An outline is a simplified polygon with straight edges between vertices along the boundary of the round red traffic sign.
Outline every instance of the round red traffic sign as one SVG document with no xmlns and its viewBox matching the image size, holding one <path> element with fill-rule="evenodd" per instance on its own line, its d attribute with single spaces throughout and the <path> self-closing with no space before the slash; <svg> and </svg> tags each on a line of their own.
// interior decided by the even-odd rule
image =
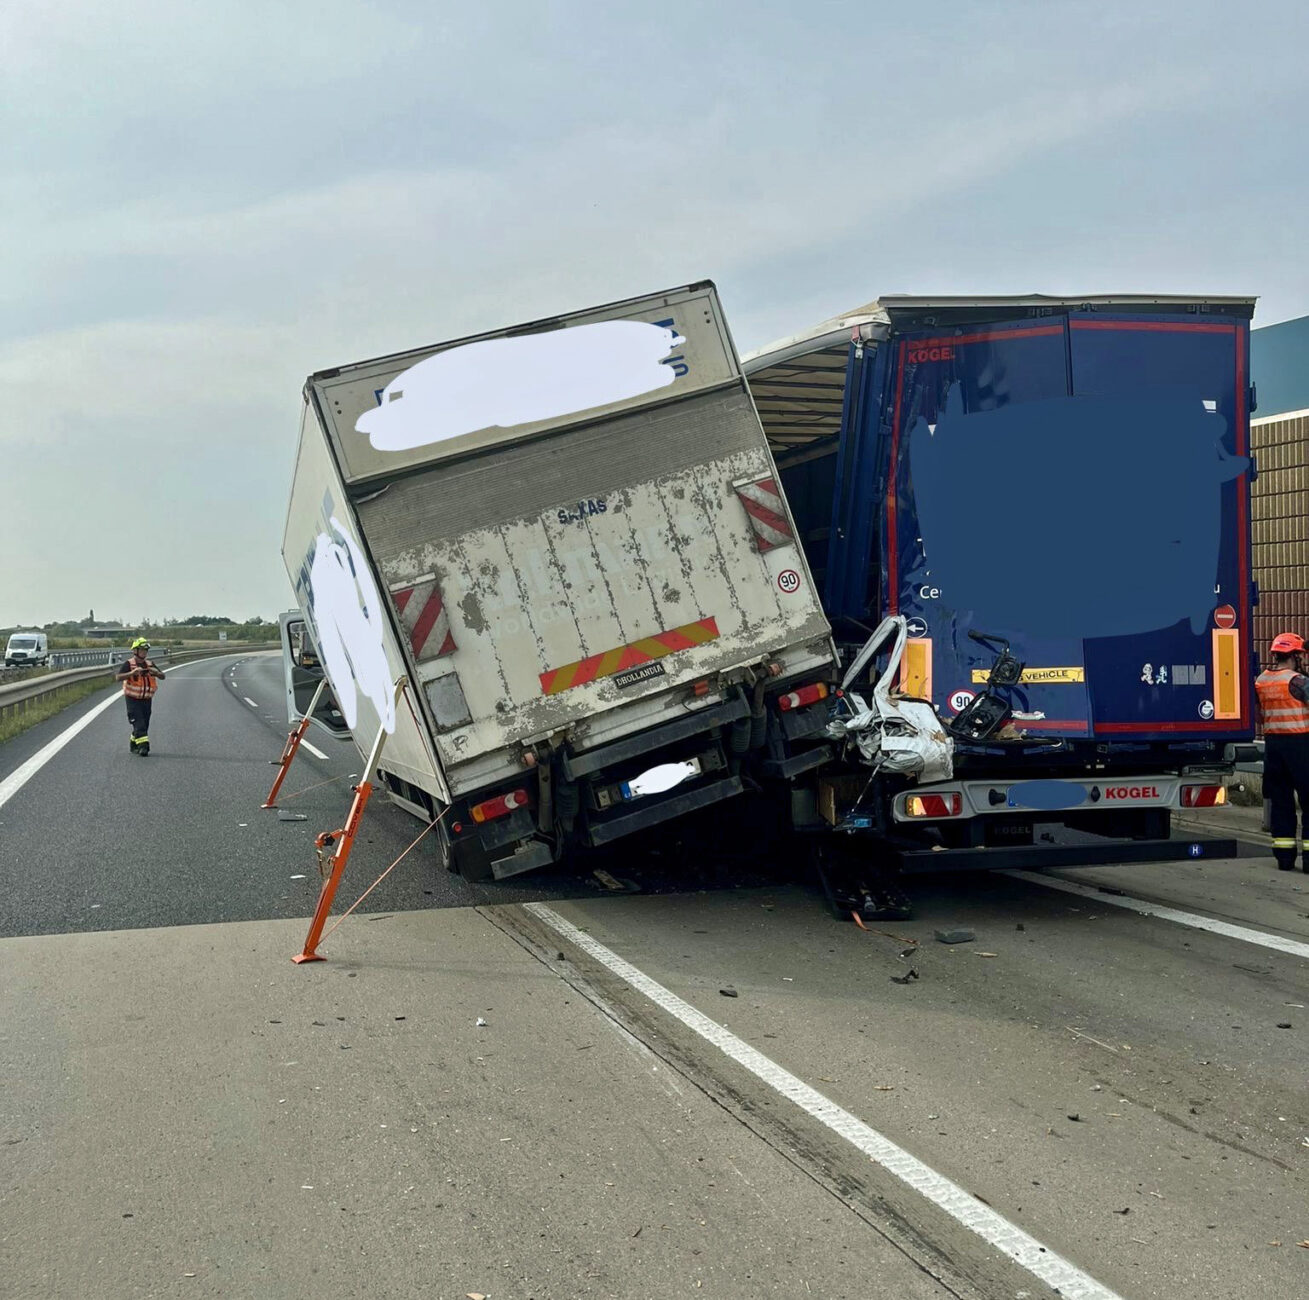
<svg viewBox="0 0 1309 1300">
<path fill-rule="evenodd" d="M 1224 605 L 1215 609 L 1213 617 L 1217 627 L 1226 629 L 1234 626 L 1236 622 L 1236 612 L 1232 606 Z"/>
<path fill-rule="evenodd" d="M 801 585 L 801 578 L 797 571 L 790 569 L 785 569 L 778 575 L 777 584 L 780 590 L 786 594 L 793 594 L 798 591 Z"/>
</svg>

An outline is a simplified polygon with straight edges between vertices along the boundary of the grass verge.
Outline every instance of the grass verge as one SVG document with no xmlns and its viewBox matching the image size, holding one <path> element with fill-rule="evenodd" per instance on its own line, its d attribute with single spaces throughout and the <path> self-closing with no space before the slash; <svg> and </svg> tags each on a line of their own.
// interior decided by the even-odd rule
<svg viewBox="0 0 1309 1300">
<path fill-rule="evenodd" d="M 26 709 L 16 708 L 0 717 L 0 744 L 7 742 L 36 724 L 46 720 L 68 707 L 96 693 L 114 688 L 104 680 L 89 679 L 84 681 L 72 683 L 30 703 Z"/>
</svg>

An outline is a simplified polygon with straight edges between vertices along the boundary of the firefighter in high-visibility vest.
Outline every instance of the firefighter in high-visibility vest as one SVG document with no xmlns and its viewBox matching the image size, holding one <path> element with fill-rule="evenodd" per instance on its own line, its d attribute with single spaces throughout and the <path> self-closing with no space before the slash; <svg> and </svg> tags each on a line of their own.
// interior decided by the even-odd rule
<svg viewBox="0 0 1309 1300">
<path fill-rule="evenodd" d="M 148 756 L 150 751 L 149 732 L 153 696 L 165 674 L 146 656 L 150 645 L 145 638 L 139 637 L 132 642 L 132 656 L 124 662 L 116 676 L 116 680 L 122 683 L 128 719 L 131 727 L 130 752 L 142 756 Z"/>
<path fill-rule="evenodd" d="M 1309 676 L 1304 675 L 1304 639 L 1295 633 L 1278 634 L 1270 644 L 1271 665 L 1255 680 L 1264 731 L 1264 797 L 1270 804 L 1270 828 L 1274 855 L 1280 870 L 1293 870 L 1304 836 L 1298 834 L 1301 818 L 1309 827 Z"/>
</svg>

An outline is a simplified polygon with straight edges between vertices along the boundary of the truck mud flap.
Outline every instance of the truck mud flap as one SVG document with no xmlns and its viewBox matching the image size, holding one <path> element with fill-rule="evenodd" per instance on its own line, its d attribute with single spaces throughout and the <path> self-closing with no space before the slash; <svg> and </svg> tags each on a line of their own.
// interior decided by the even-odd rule
<svg viewBox="0 0 1309 1300">
<path fill-rule="evenodd" d="M 586 834 L 587 842 L 594 847 L 607 844 L 629 834 L 687 814 L 743 792 L 744 786 L 740 778 L 732 776 L 687 791 L 635 805 L 631 810 L 590 822 Z"/>
<path fill-rule="evenodd" d="M 749 714 L 749 706 L 743 698 L 737 697 L 677 720 L 580 754 L 566 753 L 563 759 L 563 773 L 569 779 L 575 779 L 636 758 L 652 750 L 730 723 Z"/>
<path fill-rule="evenodd" d="M 933 850 L 892 850 L 900 871 L 906 874 L 1012 869 L 1035 871 L 1052 868 L 1160 862 L 1205 858 L 1231 858 L 1237 856 L 1236 840 L 1197 838 L 1192 840 L 1148 841 L 1119 841 L 1102 844 L 1051 845 Z"/>
<path fill-rule="evenodd" d="M 492 875 L 497 880 L 501 880 L 549 865 L 554 859 L 550 846 L 538 840 L 531 840 L 521 845 L 517 851 L 509 856 L 492 861 Z"/>
</svg>

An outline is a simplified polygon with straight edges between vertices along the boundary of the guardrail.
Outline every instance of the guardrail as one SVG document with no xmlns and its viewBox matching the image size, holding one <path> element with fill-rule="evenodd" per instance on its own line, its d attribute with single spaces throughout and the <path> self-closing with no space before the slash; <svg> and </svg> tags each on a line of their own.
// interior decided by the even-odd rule
<svg viewBox="0 0 1309 1300">
<path fill-rule="evenodd" d="M 103 676 L 107 685 L 112 682 L 111 674 L 118 661 L 108 662 L 30 677 L 12 685 L 0 686 L 0 721 L 27 711 L 43 698 L 71 685 Z M 220 647 L 155 656 L 151 658 L 168 658 L 169 666 L 227 654 L 265 651 L 280 651 L 280 647 L 266 642 L 244 644 L 231 644 Z M 110 652 L 119 654 L 120 659 L 126 656 L 126 651 Z M 102 654 L 106 652 L 93 651 L 87 653 Z"/>
<path fill-rule="evenodd" d="M 71 650 L 54 650 L 49 652 L 45 671 L 92 666 L 109 666 L 120 662 L 131 654 L 131 649 L 107 646 L 102 648 Z M 19 680 L 31 676 L 36 670 L 26 665 L 0 668 L 0 676 L 8 680 Z M 167 658 L 171 655 L 168 647 L 162 646 L 152 652 L 152 658 Z"/>
</svg>

